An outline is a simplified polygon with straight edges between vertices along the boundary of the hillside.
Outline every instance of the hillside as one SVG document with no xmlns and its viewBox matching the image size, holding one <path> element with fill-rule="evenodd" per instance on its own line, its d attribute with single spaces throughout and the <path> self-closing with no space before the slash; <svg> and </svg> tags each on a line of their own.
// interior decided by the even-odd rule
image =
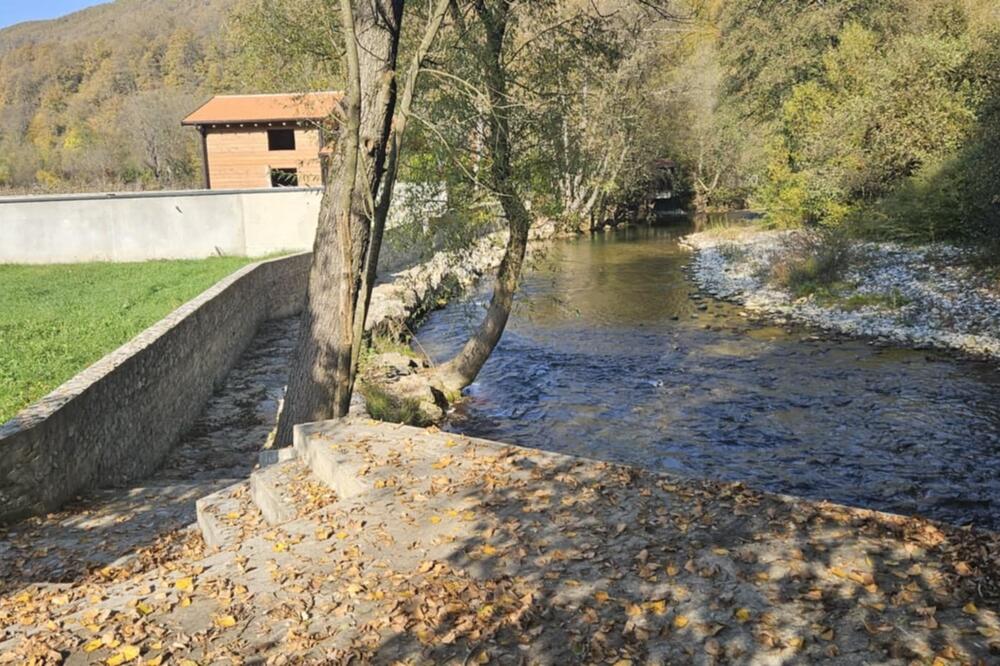
<svg viewBox="0 0 1000 666">
<path fill-rule="evenodd" d="M 118 0 L 53 20 L 27 22 L 0 30 L 0 190 L 14 191 L 144 188 L 186 186 L 197 183 L 198 161 L 195 137 L 178 126 L 179 119 L 211 92 L 222 87 L 223 40 L 219 33 L 237 0 Z"/>
<path fill-rule="evenodd" d="M 237 0 L 117 0 L 85 9 L 56 19 L 21 23 L 0 30 L 0 55 L 29 44 L 73 42 L 103 38 L 114 41 L 120 38 L 129 39 L 137 34 L 159 36 L 185 26 L 200 36 L 207 36 L 216 32 L 225 16 Z"/>
</svg>

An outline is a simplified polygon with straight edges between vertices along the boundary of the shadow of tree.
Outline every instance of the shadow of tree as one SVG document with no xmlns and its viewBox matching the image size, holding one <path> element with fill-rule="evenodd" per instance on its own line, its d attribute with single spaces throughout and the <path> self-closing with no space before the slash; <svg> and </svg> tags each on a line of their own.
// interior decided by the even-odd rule
<svg viewBox="0 0 1000 666">
<path fill-rule="evenodd" d="M 373 601 L 347 646 L 341 637 L 318 643 L 313 653 L 334 663 L 672 663 L 929 663 L 936 658 L 948 663 L 989 663 L 1000 656 L 1000 538 L 994 534 L 939 526 L 928 521 L 760 493 L 738 484 L 695 482 L 633 468 L 518 449 L 485 449 L 441 490 L 459 507 L 472 505 L 464 535 L 448 545 L 448 555 L 417 567 L 382 570 L 360 561 L 362 586 Z M 405 514 L 408 506 L 401 498 L 396 510 Z"/>
<path fill-rule="evenodd" d="M 120 567 L 139 574 L 148 566 L 154 553 L 173 544 L 188 543 L 185 529 L 195 521 L 195 501 L 249 475 L 272 427 L 287 372 L 286 366 L 298 320 L 294 318 L 264 323 L 248 349 L 207 404 L 200 418 L 170 453 L 156 473 L 128 487 L 95 490 L 47 516 L 31 518 L 0 529 L 0 596 L 8 601 L 30 584 L 76 584 L 106 566 Z"/>
</svg>

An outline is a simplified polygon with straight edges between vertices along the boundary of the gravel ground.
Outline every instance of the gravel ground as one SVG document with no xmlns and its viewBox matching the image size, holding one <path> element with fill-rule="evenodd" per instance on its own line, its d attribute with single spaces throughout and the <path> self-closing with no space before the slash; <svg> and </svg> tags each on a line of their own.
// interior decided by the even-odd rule
<svg viewBox="0 0 1000 666">
<path fill-rule="evenodd" d="M 718 235 L 706 231 L 687 236 L 682 243 L 695 251 L 691 274 L 698 285 L 713 296 L 741 304 L 750 310 L 779 320 L 793 320 L 851 336 L 868 337 L 913 347 L 951 349 L 977 356 L 1000 358 L 1000 287 L 971 265 L 970 251 L 940 243 L 916 247 L 892 243 L 857 243 L 851 265 L 842 281 L 850 287 L 843 297 L 872 296 L 888 301 L 895 298 L 901 304 L 895 307 L 887 303 L 849 307 L 840 301 L 822 301 L 812 296 L 799 298 L 768 280 L 770 268 L 795 234 L 802 232 L 746 230 Z"/>
</svg>

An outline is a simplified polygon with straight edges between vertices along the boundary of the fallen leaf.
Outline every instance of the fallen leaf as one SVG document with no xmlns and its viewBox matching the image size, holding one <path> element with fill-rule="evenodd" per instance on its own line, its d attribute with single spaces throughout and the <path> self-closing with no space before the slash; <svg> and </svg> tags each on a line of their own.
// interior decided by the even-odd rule
<svg viewBox="0 0 1000 666">
<path fill-rule="evenodd" d="M 231 615 L 222 615 L 214 617 L 214 623 L 217 627 L 225 629 L 232 627 L 236 625 L 236 619 Z"/>
<path fill-rule="evenodd" d="M 667 605 L 665 600 L 657 600 L 649 602 L 645 603 L 646 608 L 652 612 L 657 615 L 662 615 L 666 613 Z"/>
</svg>

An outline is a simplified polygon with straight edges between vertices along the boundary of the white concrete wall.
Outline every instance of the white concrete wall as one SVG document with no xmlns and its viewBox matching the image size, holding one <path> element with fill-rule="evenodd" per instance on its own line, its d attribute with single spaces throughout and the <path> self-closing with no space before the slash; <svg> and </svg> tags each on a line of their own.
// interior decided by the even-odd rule
<svg viewBox="0 0 1000 666">
<path fill-rule="evenodd" d="M 292 188 L 215 191 L 209 190 L 0 198 L 0 263 L 62 263 L 92 261 L 139 261 L 153 259 L 202 258 L 218 254 L 228 255 L 259 256 L 282 250 L 308 250 L 312 248 L 321 197 L 320 189 Z"/>
</svg>

